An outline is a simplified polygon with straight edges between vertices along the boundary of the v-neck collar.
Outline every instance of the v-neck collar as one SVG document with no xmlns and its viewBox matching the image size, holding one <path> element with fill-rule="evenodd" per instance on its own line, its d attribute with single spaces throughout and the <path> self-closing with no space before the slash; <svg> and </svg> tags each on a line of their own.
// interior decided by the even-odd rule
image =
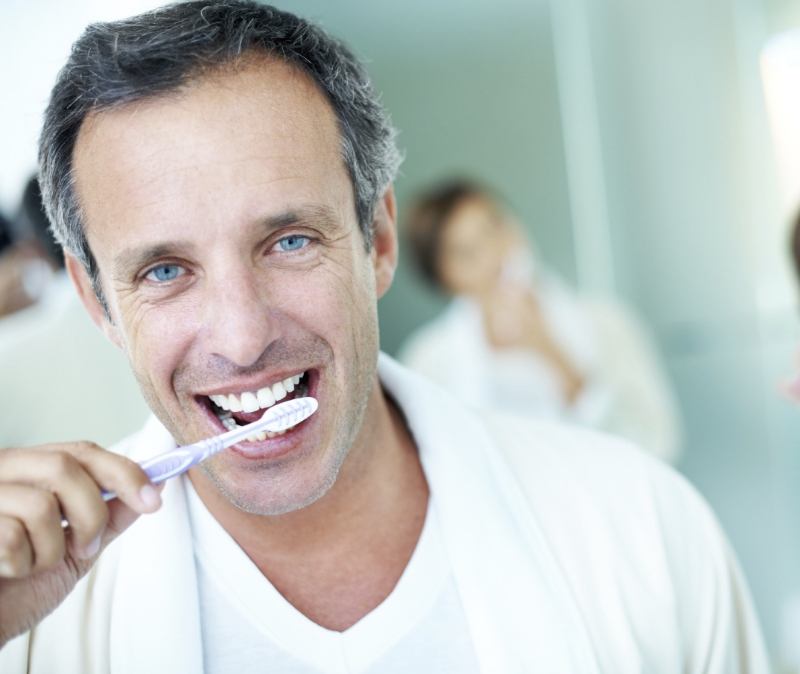
<svg viewBox="0 0 800 674">
<path fill-rule="evenodd" d="M 415 549 L 397 584 L 383 602 L 353 625 L 341 632 L 328 629 L 316 624 L 285 599 L 209 512 L 187 479 L 186 484 L 187 503 L 197 563 L 212 581 L 217 588 L 254 627 L 271 639 L 277 647 L 298 659 L 324 671 L 344 674 L 364 671 L 407 634 L 432 607 L 442 591 L 450 572 L 435 515 L 433 498 L 429 499 L 425 522 Z"/>
</svg>

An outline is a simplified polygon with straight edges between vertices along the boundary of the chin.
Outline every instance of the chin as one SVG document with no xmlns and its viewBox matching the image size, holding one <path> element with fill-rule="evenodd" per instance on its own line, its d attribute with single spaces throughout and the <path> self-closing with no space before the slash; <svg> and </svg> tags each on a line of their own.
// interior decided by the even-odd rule
<svg viewBox="0 0 800 674">
<path fill-rule="evenodd" d="M 334 484 L 338 474 L 338 468 L 314 479 L 295 480 L 290 475 L 258 476 L 252 475 L 237 479 L 219 474 L 212 466 L 202 465 L 203 472 L 226 500 L 238 509 L 249 514 L 268 516 L 282 515 L 300 510 L 313 504 L 325 496 Z M 244 481 L 251 483 L 245 487 Z"/>
</svg>

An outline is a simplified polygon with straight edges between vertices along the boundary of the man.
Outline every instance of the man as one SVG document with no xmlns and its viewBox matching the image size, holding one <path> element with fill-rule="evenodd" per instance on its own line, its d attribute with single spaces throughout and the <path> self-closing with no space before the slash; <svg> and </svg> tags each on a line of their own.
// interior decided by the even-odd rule
<svg viewBox="0 0 800 674">
<path fill-rule="evenodd" d="M 0 452 L 0 636 L 1 671 L 66 672 L 419 672 L 765 671 L 763 650 L 746 590 L 712 516 L 687 485 L 666 469 L 609 438 L 512 421 L 479 419 L 378 352 L 376 301 L 390 286 L 397 253 L 392 179 L 399 163 L 389 123 L 359 65 L 344 48 L 307 23 L 268 7 L 230 0 L 211 4 L 190 2 L 115 24 L 91 27 L 77 44 L 54 90 L 41 141 L 41 178 L 50 216 L 67 253 L 67 267 L 92 318 L 125 353 L 156 419 L 119 449 L 136 460 L 223 431 L 223 420 L 246 423 L 293 388 L 320 401 L 317 413 L 293 431 L 228 449 L 157 492 L 130 460 L 84 442 Z M 99 489 L 114 490 L 120 498 L 105 505 Z M 65 536 L 59 522 L 62 512 L 71 525 Z"/>
</svg>

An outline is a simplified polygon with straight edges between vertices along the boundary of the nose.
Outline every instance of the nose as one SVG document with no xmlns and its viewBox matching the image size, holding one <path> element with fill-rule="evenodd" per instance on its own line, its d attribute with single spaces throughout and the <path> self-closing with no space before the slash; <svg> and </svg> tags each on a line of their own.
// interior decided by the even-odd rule
<svg viewBox="0 0 800 674">
<path fill-rule="evenodd" d="M 269 299 L 266 284 L 256 273 L 246 270 L 241 270 L 232 275 L 230 269 L 223 280 L 207 279 L 203 316 L 204 348 L 213 356 L 221 358 L 236 366 L 243 368 L 253 365 L 278 336 L 278 327 L 274 310 Z"/>
</svg>

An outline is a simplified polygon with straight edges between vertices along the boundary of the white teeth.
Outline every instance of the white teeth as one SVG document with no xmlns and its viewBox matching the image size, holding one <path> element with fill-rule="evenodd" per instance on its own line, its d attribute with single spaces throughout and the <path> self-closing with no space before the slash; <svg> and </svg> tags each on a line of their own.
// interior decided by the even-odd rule
<svg viewBox="0 0 800 674">
<path fill-rule="evenodd" d="M 287 431 L 286 430 L 278 431 L 277 432 L 263 431 L 252 434 L 248 436 L 245 440 L 251 442 L 258 442 L 284 435 Z"/>
<path fill-rule="evenodd" d="M 225 410 L 229 410 L 228 397 L 227 395 L 211 395 L 210 398 L 216 405 Z"/>
<path fill-rule="evenodd" d="M 276 402 L 286 397 L 287 393 L 286 389 L 283 384 L 283 382 L 278 382 L 272 385 L 272 391 L 275 398 Z"/>
<path fill-rule="evenodd" d="M 258 442 L 284 435 L 288 429 L 277 431 L 278 432 L 265 431 L 261 431 L 251 434 L 245 438 L 245 441 L 252 442 Z M 233 418 L 228 417 L 226 418 L 220 419 L 227 430 L 233 430 L 241 427 Z"/>
<path fill-rule="evenodd" d="M 258 403 L 261 408 L 266 408 L 271 406 L 275 404 L 275 398 L 270 387 L 266 387 L 259 390 L 257 394 Z"/>
<path fill-rule="evenodd" d="M 246 392 L 241 395 L 241 404 L 243 412 L 248 413 L 254 412 L 259 409 L 259 402 L 255 394 L 250 392 Z"/>
<path fill-rule="evenodd" d="M 223 410 L 235 413 L 240 412 L 249 413 L 268 408 L 284 398 L 296 388 L 304 374 L 299 374 L 287 378 L 272 385 L 260 389 L 256 392 L 244 392 L 240 394 L 216 394 L 208 396 L 215 405 Z"/>
<path fill-rule="evenodd" d="M 228 397 L 229 405 L 229 410 L 232 412 L 241 412 L 243 408 L 239 397 L 234 394 L 230 394 Z"/>
</svg>

